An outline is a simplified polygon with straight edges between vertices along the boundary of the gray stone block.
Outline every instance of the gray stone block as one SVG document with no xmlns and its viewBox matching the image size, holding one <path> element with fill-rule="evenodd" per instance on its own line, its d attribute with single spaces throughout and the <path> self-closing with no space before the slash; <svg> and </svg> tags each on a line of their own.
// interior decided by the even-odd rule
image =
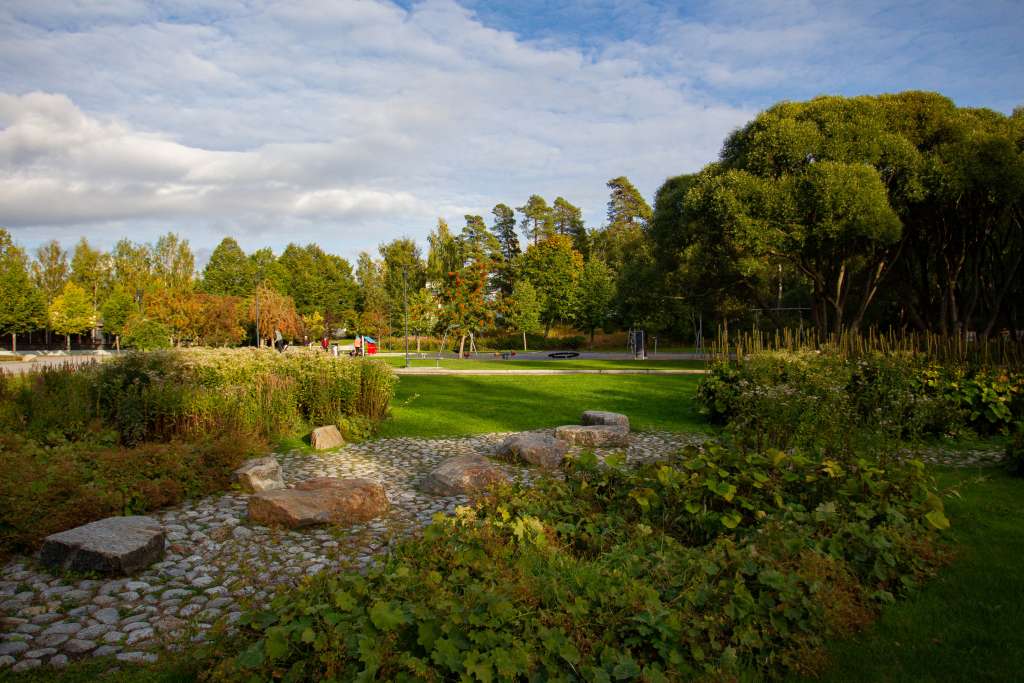
<svg viewBox="0 0 1024 683">
<path fill-rule="evenodd" d="M 163 557 L 165 542 L 165 532 L 153 518 L 144 516 L 128 516 L 107 518 L 47 537 L 42 547 L 40 557 L 42 563 L 52 568 L 86 572 L 96 572 L 108 574 L 130 574 L 151 564 Z"/>
</svg>

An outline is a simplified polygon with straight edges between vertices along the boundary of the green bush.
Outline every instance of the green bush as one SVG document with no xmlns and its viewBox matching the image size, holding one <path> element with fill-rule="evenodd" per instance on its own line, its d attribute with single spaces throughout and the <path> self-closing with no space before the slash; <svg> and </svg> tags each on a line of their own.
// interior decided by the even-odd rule
<svg viewBox="0 0 1024 683">
<path fill-rule="evenodd" d="M 123 335 L 123 342 L 125 346 L 141 351 L 149 351 L 171 347 L 171 333 L 168 327 L 161 322 L 148 318 L 138 316 L 129 321 Z"/>
<path fill-rule="evenodd" d="M 363 576 L 354 571 L 321 575 L 240 620 L 248 646 L 212 672 L 211 679 L 354 680 L 677 680 L 702 677 L 732 679 L 745 669 L 770 676 L 817 671 L 824 639 L 851 632 L 869 621 L 877 608 L 916 585 L 937 563 L 934 529 L 948 525 L 920 463 L 882 468 L 862 460 L 819 461 L 778 452 L 746 453 L 714 447 L 703 453 L 690 449 L 674 461 L 632 469 L 598 466 L 593 456 L 580 458 L 561 480 L 547 478 L 531 489 L 507 488 L 452 517 L 438 516 L 422 535 L 399 543 L 384 563 Z"/>
<path fill-rule="evenodd" d="M 216 433 L 244 432 L 259 439 L 272 440 L 295 433 L 309 426 L 369 420 L 372 424 L 386 416 L 394 392 L 395 376 L 389 365 L 368 360 L 331 357 L 321 353 L 300 351 L 284 354 L 268 350 L 242 349 L 234 350 L 173 350 L 127 354 L 104 363 L 38 370 L 21 377 L 4 376 L 0 381 L 0 433 L 24 433 L 41 442 L 64 439 L 74 440 L 94 421 L 117 431 L 123 445 Z"/>
<path fill-rule="evenodd" d="M 713 422 L 725 424 L 742 445 L 752 448 L 803 448 L 828 455 L 887 448 L 900 442 L 931 436 L 956 435 L 970 430 L 982 435 L 1008 432 L 1014 419 L 1019 419 L 1024 405 L 1024 376 L 988 371 L 945 368 L 908 353 L 870 353 L 854 359 L 816 351 L 795 352 L 761 352 L 745 357 L 740 364 L 714 364 L 696 393 L 703 413 Z"/>
</svg>

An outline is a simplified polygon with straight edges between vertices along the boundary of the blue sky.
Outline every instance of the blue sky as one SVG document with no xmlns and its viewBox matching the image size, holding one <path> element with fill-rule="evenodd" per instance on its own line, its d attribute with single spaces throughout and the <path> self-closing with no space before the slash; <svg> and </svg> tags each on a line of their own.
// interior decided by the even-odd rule
<svg viewBox="0 0 1024 683">
<path fill-rule="evenodd" d="M 601 224 L 608 178 L 627 174 L 649 199 L 666 176 L 695 170 L 715 158 L 724 135 L 773 102 L 825 94 L 857 95 L 912 89 L 939 90 L 963 106 L 984 106 L 1007 113 L 1024 102 L 1024 4 L 1017 2 L 723 2 L 671 3 L 658 0 L 494 3 L 475 0 L 274 2 L 260 0 L 110 1 L 6 0 L 0 8 L 0 223 L 28 248 L 55 237 L 69 247 L 81 235 L 106 248 L 122 236 L 145 242 L 170 229 L 188 238 L 201 258 L 227 234 L 249 249 L 312 241 L 349 258 L 399 235 L 424 241 L 439 216 L 460 228 L 464 212 L 488 214 L 497 201 L 520 206 L 531 193 L 565 197 L 583 208 L 588 224 Z"/>
</svg>

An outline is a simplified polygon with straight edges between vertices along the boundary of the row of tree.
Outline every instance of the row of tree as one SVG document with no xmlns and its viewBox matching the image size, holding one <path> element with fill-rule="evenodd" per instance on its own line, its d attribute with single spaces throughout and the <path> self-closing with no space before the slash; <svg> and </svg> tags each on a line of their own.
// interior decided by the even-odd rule
<svg viewBox="0 0 1024 683">
<path fill-rule="evenodd" d="M 342 328 L 387 336 L 408 327 L 414 335 L 444 334 L 464 340 L 468 335 L 545 332 L 558 323 L 592 334 L 596 330 L 639 326 L 680 339 L 700 330 L 698 321 L 781 326 L 806 322 L 825 332 L 868 325 L 916 328 L 950 334 L 1024 328 L 1024 109 L 1007 116 L 989 110 L 960 108 L 935 93 L 909 92 L 875 97 L 828 97 L 777 104 L 728 137 L 718 160 L 696 173 L 669 178 L 656 193 L 653 210 L 625 176 L 610 180 L 606 222 L 588 229 L 579 208 L 560 196 L 551 203 L 535 194 L 517 208 L 499 202 L 488 217 L 468 214 L 457 231 L 441 219 L 429 236 L 426 257 L 408 237 L 381 244 L 376 254 L 361 253 L 355 265 L 314 245 L 289 245 L 279 256 L 265 248 L 247 255 L 231 237 L 222 240 L 199 275 L 188 243 L 171 232 L 150 245 L 121 240 L 108 254 L 94 249 L 83 238 L 69 256 L 55 240 L 40 247 L 32 260 L 0 230 L 0 332 L 16 335 L 42 328 L 68 336 L 102 325 L 104 330 L 135 344 L 237 344 L 248 338 L 314 339 Z"/>
<path fill-rule="evenodd" d="M 490 227 L 481 215 L 467 215 L 462 229 L 454 233 L 442 219 L 430 236 L 426 258 L 412 239 L 402 238 L 381 245 L 376 255 L 360 253 L 354 270 L 349 262 L 314 245 L 290 245 L 277 256 L 267 247 L 247 255 L 233 238 L 226 238 L 216 247 L 201 274 L 196 272 L 194 256 L 187 241 L 170 232 L 149 245 L 120 240 L 109 253 L 96 249 L 83 237 L 70 254 L 56 241 L 49 241 L 30 256 L 0 229 L 0 332 L 11 335 L 12 348 L 17 349 L 17 335 L 39 330 L 64 336 L 69 349 L 72 335 L 98 330 L 138 347 L 191 344 L 233 345 L 248 339 L 268 340 L 278 332 L 288 339 L 307 341 L 344 329 L 388 336 L 402 330 L 407 322 L 414 335 L 447 334 L 463 343 L 467 336 L 503 332 L 536 333 L 559 323 L 573 324 L 592 333 L 614 317 L 618 277 L 627 252 L 642 243 L 651 209 L 626 177 L 611 180 L 607 225 L 598 230 L 585 228 L 580 209 L 560 196 L 551 205 L 537 194 L 516 210 L 503 203 L 494 207 Z"/>
</svg>

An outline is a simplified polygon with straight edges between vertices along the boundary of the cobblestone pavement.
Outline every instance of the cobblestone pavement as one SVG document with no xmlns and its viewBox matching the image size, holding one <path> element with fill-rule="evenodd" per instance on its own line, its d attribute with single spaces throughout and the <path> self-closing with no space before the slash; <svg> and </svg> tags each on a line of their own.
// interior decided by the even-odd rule
<svg viewBox="0 0 1024 683">
<path fill-rule="evenodd" d="M 151 514 L 166 528 L 168 548 L 164 559 L 131 578 L 101 579 L 53 575 L 30 558 L 16 558 L 0 569 L 0 669 L 24 670 L 41 666 L 65 666 L 71 658 L 111 655 L 128 662 L 154 661 L 161 646 L 199 638 L 215 624 L 234 622 L 246 607 L 265 604 L 277 589 L 333 566 L 365 567 L 404 534 L 427 524 L 435 513 L 449 513 L 468 500 L 463 496 L 441 497 L 420 492 L 419 483 L 443 458 L 474 453 L 492 455 L 505 435 L 494 435 L 434 440 L 403 438 L 372 441 L 321 454 L 297 452 L 277 454 L 287 485 L 318 476 L 364 477 L 383 483 L 392 507 L 388 516 L 345 529 L 325 527 L 294 531 L 261 527 L 246 520 L 247 496 L 235 490 Z M 703 442 L 703 435 L 648 432 L 633 434 L 626 461 L 636 463 L 664 456 L 687 444 Z M 536 469 L 501 463 L 512 477 L 526 484 L 540 473 Z M 599 458 L 622 449 L 596 450 Z"/>
</svg>

